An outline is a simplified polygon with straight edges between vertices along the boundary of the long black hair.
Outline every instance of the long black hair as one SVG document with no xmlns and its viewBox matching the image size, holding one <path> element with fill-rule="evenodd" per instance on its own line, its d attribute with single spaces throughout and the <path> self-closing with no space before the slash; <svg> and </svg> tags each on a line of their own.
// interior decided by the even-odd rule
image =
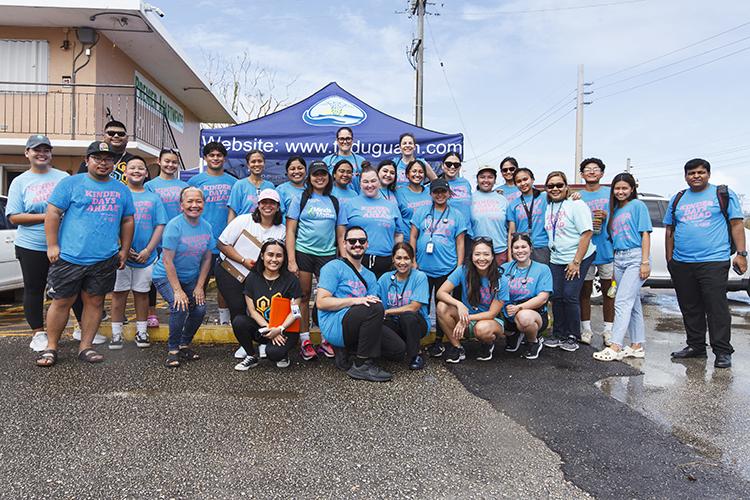
<svg viewBox="0 0 750 500">
<path fill-rule="evenodd" d="M 395 173 L 393 182 L 390 185 L 386 186 L 386 190 L 395 193 L 396 187 L 398 180 L 398 173 L 396 164 L 393 160 L 387 159 L 380 162 L 377 167 L 378 178 L 379 177 L 379 173 L 382 168 L 386 166 L 392 166 L 394 169 L 394 173 Z M 411 135 L 409 134 L 403 134 L 406 135 Z"/>
<path fill-rule="evenodd" d="M 280 204 L 276 202 L 277 210 L 274 216 L 272 222 L 273 225 L 280 225 L 283 221 L 283 217 L 281 213 Z M 258 203 L 251 215 L 253 221 L 257 223 L 261 222 L 262 218 L 259 207 L 261 205 Z"/>
<path fill-rule="evenodd" d="M 629 173 L 623 172 L 616 175 L 611 182 L 610 205 L 609 203 L 611 213 L 607 225 L 608 232 L 611 238 L 612 224 L 616 210 L 620 208 L 620 202 L 616 199 L 614 190 L 616 183 L 623 181 L 627 183 L 631 187 L 632 191 L 626 201 L 630 201 L 638 198 L 636 179 Z"/>
<path fill-rule="evenodd" d="M 311 183 L 311 175 L 308 170 L 307 178 L 306 176 L 303 194 L 308 198 L 312 197 L 313 192 L 314 194 L 314 189 Z M 333 186 L 334 181 L 332 176 L 326 169 L 326 174 L 328 178 L 328 182 L 323 191 L 323 196 L 330 196 Z"/>
<path fill-rule="evenodd" d="M 494 249 L 491 239 L 487 238 L 477 238 L 472 240 L 471 247 L 470 258 L 467 264 L 465 264 L 465 271 L 467 291 L 467 296 L 469 303 L 472 307 L 477 307 L 481 301 L 481 285 L 482 277 L 479 271 L 473 262 L 473 251 L 480 244 L 487 245 L 492 253 L 492 257 L 489 269 L 487 271 L 487 275 L 493 296 L 499 290 L 499 280 L 501 276 L 501 272 L 496 263 Z"/>
<path fill-rule="evenodd" d="M 253 267 L 252 271 L 262 278 L 265 267 L 263 260 L 263 256 L 268 246 L 273 245 L 278 245 L 282 248 L 283 258 L 281 266 L 279 270 L 280 275 L 282 276 L 289 272 L 287 268 L 288 258 L 286 247 L 285 243 L 283 241 L 274 239 L 267 239 L 262 244 L 259 256 Z"/>
</svg>

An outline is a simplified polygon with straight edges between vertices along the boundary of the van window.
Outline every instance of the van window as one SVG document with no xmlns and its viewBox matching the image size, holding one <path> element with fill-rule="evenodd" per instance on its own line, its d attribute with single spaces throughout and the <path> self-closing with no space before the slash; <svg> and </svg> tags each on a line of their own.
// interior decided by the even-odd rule
<svg viewBox="0 0 750 500">
<path fill-rule="evenodd" d="M 642 200 L 646 205 L 648 209 L 652 225 L 655 228 L 660 228 L 664 227 L 663 218 L 668 205 L 668 201 L 662 200 L 644 199 L 646 200 Z"/>
</svg>

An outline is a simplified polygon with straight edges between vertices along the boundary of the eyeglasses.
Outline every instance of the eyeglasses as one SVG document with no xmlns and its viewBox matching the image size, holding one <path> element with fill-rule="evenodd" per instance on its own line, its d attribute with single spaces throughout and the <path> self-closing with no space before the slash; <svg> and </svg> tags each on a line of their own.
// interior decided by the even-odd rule
<svg viewBox="0 0 750 500">
<path fill-rule="evenodd" d="M 353 246 L 358 243 L 362 245 L 366 244 L 368 240 L 365 236 L 364 238 L 347 238 L 346 241 L 348 244 Z"/>
<path fill-rule="evenodd" d="M 127 136 L 127 132 L 121 131 L 114 131 L 110 130 L 105 132 L 107 136 L 112 137 L 125 137 Z"/>
<path fill-rule="evenodd" d="M 492 245 L 493 244 L 493 240 L 489 237 L 484 236 L 480 236 L 480 237 L 473 238 L 472 241 L 474 243 L 484 243 Z"/>
<path fill-rule="evenodd" d="M 598 167 L 585 167 L 582 171 L 585 173 L 597 173 L 601 172 L 601 168 L 597 166 Z"/>
<path fill-rule="evenodd" d="M 447 167 L 453 168 L 457 168 L 461 167 L 461 162 L 451 162 L 447 161 L 443 164 Z"/>
<path fill-rule="evenodd" d="M 90 155 L 89 158 L 93 160 L 94 160 L 95 163 L 100 163 L 98 164 L 110 162 L 114 163 L 115 159 L 113 156 L 109 155 Z"/>
<path fill-rule="evenodd" d="M 565 183 L 561 183 L 554 183 L 546 184 L 546 188 L 549 190 L 554 189 L 562 189 L 566 186 Z"/>
<path fill-rule="evenodd" d="M 339 137 L 336 139 L 340 142 L 351 142 L 353 139 L 353 137 Z"/>
<path fill-rule="evenodd" d="M 515 172 L 516 168 L 514 167 L 511 167 L 507 168 L 501 168 L 501 172 L 506 173 L 510 173 Z"/>
</svg>

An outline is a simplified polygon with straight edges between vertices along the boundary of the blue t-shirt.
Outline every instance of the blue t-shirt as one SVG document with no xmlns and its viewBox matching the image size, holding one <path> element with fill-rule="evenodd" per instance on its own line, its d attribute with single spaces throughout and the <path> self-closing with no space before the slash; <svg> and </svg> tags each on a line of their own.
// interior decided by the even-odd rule
<svg viewBox="0 0 750 500">
<path fill-rule="evenodd" d="M 134 251 L 139 252 L 148 246 L 156 226 L 165 225 L 168 221 L 166 211 L 158 195 L 149 191 L 137 192 L 131 192 L 135 208 L 135 213 L 134 218 L 135 224 L 135 228 L 133 240 L 131 247 Z M 131 260 L 127 261 L 128 266 L 136 268 L 144 268 L 152 264 L 157 259 L 157 251 L 152 251 L 147 262 L 142 264 Z"/>
<path fill-rule="evenodd" d="M 353 175 L 351 184 L 354 191 L 358 194 L 360 189 L 359 185 L 360 185 L 359 179 L 362 171 L 362 163 L 367 160 L 363 157 L 352 153 L 350 156 L 344 156 L 337 154 L 328 155 L 321 160 L 328 166 L 329 173 L 333 176 L 333 166 L 341 160 L 348 160 L 352 165 Z"/>
<path fill-rule="evenodd" d="M 181 213 L 180 200 L 180 194 L 185 187 L 189 187 L 187 183 L 179 179 L 174 179 L 168 180 L 158 177 L 147 182 L 143 187 L 148 191 L 157 194 L 161 200 L 167 215 L 167 220 L 170 220 Z"/>
<path fill-rule="evenodd" d="M 641 248 L 643 232 L 652 232 L 652 224 L 647 206 L 641 200 L 635 199 L 630 201 L 623 208 L 614 208 L 612 218 L 612 229 L 611 233 L 614 250 L 628 250 L 636 248 Z"/>
<path fill-rule="evenodd" d="M 508 231 L 506 217 L 508 203 L 504 196 L 494 191 L 484 192 L 477 190 L 472 194 L 471 205 L 471 233 L 474 238 L 482 236 L 491 238 L 493 242 L 493 249 L 496 254 L 507 251 Z"/>
<path fill-rule="evenodd" d="M 341 207 L 341 225 L 349 226 L 361 226 L 367 234 L 369 243 L 367 251 L 368 255 L 383 256 L 390 256 L 395 242 L 395 233 L 406 234 L 407 230 L 403 223 L 398 207 L 392 203 L 382 198 L 372 198 L 362 195 L 347 200 Z"/>
<path fill-rule="evenodd" d="M 604 210 L 607 214 L 607 218 L 602 222 L 601 233 L 592 235 L 592 241 L 596 247 L 596 256 L 593 262 L 594 265 L 612 263 L 614 258 L 612 242 L 610 239 L 607 227 L 610 215 L 610 209 L 609 205 L 611 189 L 605 186 L 601 186 L 596 192 L 590 192 L 584 189 L 579 191 L 583 200 L 592 212 L 592 219 L 594 209 Z"/>
<path fill-rule="evenodd" d="M 228 211 L 228 203 L 233 185 L 238 182 L 236 178 L 226 173 L 216 176 L 211 175 L 206 171 L 191 178 L 187 183 L 191 186 L 195 186 L 199 188 L 203 191 L 205 200 L 204 210 L 202 216 L 204 220 L 211 224 L 214 238 L 216 240 L 227 225 Z M 214 247 L 214 253 L 218 253 L 218 249 Z"/>
<path fill-rule="evenodd" d="M 50 203 L 64 212 L 59 232 L 60 258 L 70 263 L 88 266 L 109 259 L 120 250 L 120 227 L 122 219 L 134 215 L 133 198 L 130 191 L 124 184 L 111 178 L 101 182 L 95 180 L 87 173 L 65 177 L 55 187 L 49 199 Z"/>
<path fill-rule="evenodd" d="M 286 215 L 288 219 L 297 220 L 298 222 L 295 249 L 308 254 L 323 256 L 336 255 L 336 225 L 344 225 L 343 212 L 344 203 L 340 203 L 338 217 L 330 197 L 313 193 L 307 202 L 302 213 L 300 213 L 301 197 L 293 200 Z"/>
<path fill-rule="evenodd" d="M 472 204 L 472 190 L 469 181 L 459 176 L 458 178 L 448 181 L 452 196 L 448 199 L 448 204 L 461 212 L 467 222 L 471 220 Z M 471 228 L 469 228 L 469 233 L 471 233 Z"/>
<path fill-rule="evenodd" d="M 358 196 L 358 192 L 353 189 L 353 187 L 350 183 L 345 190 L 334 183 L 331 193 L 334 196 L 343 204 L 345 200 L 354 198 Z"/>
<path fill-rule="evenodd" d="M 318 284 L 319 289 L 327 290 L 336 298 L 364 297 L 368 295 L 376 296 L 378 289 L 375 275 L 363 266 L 359 271 L 365 281 L 364 285 L 350 267 L 339 259 L 334 259 L 322 267 Z M 318 310 L 318 315 L 321 331 L 325 339 L 334 346 L 344 347 L 342 325 L 344 316 L 350 308 L 346 307 L 336 311 L 330 311 Z"/>
<path fill-rule="evenodd" d="M 541 193 L 535 198 L 530 194 L 521 196 L 519 190 L 519 196 L 514 201 L 509 203 L 506 214 L 507 220 L 515 224 L 515 232 L 522 233 L 531 233 L 532 244 L 536 248 L 548 247 L 549 239 L 544 226 L 544 218 L 547 206 L 547 201 L 545 193 Z M 532 214 L 531 221 L 531 231 L 529 231 L 529 225 L 527 209 Z"/>
<path fill-rule="evenodd" d="M 509 203 L 512 204 L 521 194 L 519 188 L 515 185 L 506 185 L 504 179 L 500 179 L 501 182 L 494 187 L 495 192 L 496 191 L 500 190 L 502 195 L 505 196 Z"/>
<path fill-rule="evenodd" d="M 404 222 L 408 227 L 410 224 L 415 210 L 422 207 L 432 205 L 432 199 L 427 188 L 423 188 L 420 193 L 416 193 L 407 187 L 401 187 L 396 189 L 396 199 Z"/>
<path fill-rule="evenodd" d="M 275 189 L 274 184 L 266 180 L 262 181 L 259 188 L 247 178 L 239 181 L 235 182 L 231 189 L 230 196 L 226 205 L 235 212 L 235 215 L 240 215 L 250 213 L 254 211 L 258 203 L 258 196 L 263 189 Z"/>
<path fill-rule="evenodd" d="M 442 212 L 435 210 L 431 204 L 415 211 L 411 223 L 418 231 L 416 250 L 416 258 L 419 268 L 429 277 L 438 277 L 445 276 L 455 269 L 457 264 L 456 241 L 458 236 L 466 232 L 468 223 L 460 212 L 448 206 L 446 210 Z M 433 251 L 430 255 L 426 251 L 429 242 L 432 242 Z"/>
<path fill-rule="evenodd" d="M 476 314 L 488 311 L 493 300 L 498 300 L 504 303 L 509 300 L 509 289 L 507 277 L 501 276 L 498 283 L 490 284 L 488 277 L 482 277 L 480 281 L 480 303 L 474 306 L 469 303 L 468 292 L 468 287 L 466 282 L 465 267 L 462 265 L 454 270 L 447 278 L 455 287 L 461 286 L 461 301 L 469 310 L 469 314 Z"/>
<path fill-rule="evenodd" d="M 300 187 L 295 186 L 291 181 L 286 181 L 275 188 L 279 194 L 281 202 L 281 206 L 280 208 L 283 214 L 287 213 L 291 204 L 294 199 L 300 199 L 301 196 L 304 190 L 304 186 Z"/>
<path fill-rule="evenodd" d="M 430 296 L 427 276 L 421 271 L 412 268 L 406 281 L 400 281 L 395 278 L 397 271 L 390 271 L 381 276 L 378 282 L 378 295 L 382 302 L 385 309 L 398 308 L 409 304 L 416 301 L 421 304 L 419 311 L 429 328 L 430 322 L 428 308 Z"/>
<path fill-rule="evenodd" d="M 674 225 L 674 245 L 673 258 L 680 262 L 716 262 L 725 261 L 730 258 L 730 248 L 728 228 L 720 207 L 717 195 L 717 186 L 710 184 L 703 191 L 695 192 L 689 189 L 683 194 L 676 208 L 674 221 L 672 217 L 672 208 L 675 197 L 670 200 L 664 218 L 664 225 Z M 729 189 L 729 203 L 727 209 L 729 219 L 742 219 L 743 215 L 737 195 Z"/>
<path fill-rule="evenodd" d="M 69 176 L 66 172 L 53 168 L 49 168 L 48 172 L 41 174 L 28 170 L 14 179 L 9 187 L 6 211 L 6 215 L 23 214 L 45 214 L 48 200 L 55 187 L 60 181 Z M 32 225 L 18 225 L 15 240 L 15 245 L 22 248 L 38 251 L 47 251 L 47 245 L 43 222 Z"/>
<path fill-rule="evenodd" d="M 520 304 L 536 296 L 542 292 L 548 292 L 551 294 L 553 290 L 553 280 L 550 268 L 545 264 L 532 261 L 530 266 L 526 268 L 520 268 L 515 261 L 503 263 L 502 268 L 504 277 L 508 280 L 509 286 L 509 300 L 504 306 L 503 310 L 506 317 L 513 318 L 507 313 L 506 306 L 509 304 Z M 546 310 L 546 303 L 541 309 Z"/>
<path fill-rule="evenodd" d="M 198 278 L 203 257 L 206 251 L 213 251 L 216 246 L 216 240 L 213 235 L 213 230 L 210 224 L 201 217 L 196 225 L 189 224 L 185 216 L 181 215 L 174 218 L 167 223 L 162 238 L 162 248 L 174 251 L 173 261 L 179 281 L 183 283 L 192 283 Z M 167 279 L 167 274 L 163 262 L 163 252 L 153 269 L 153 279 Z"/>
<path fill-rule="evenodd" d="M 573 200 L 565 199 L 564 201 L 548 204 L 545 216 L 545 226 L 549 239 L 549 246 L 551 250 L 550 264 L 567 265 L 574 260 L 581 234 L 592 229 L 592 222 L 591 213 L 586 204 L 583 200 Z M 582 259 L 588 258 L 596 250 L 596 246 L 591 241 Z"/>
<path fill-rule="evenodd" d="M 392 157 L 392 161 L 396 164 L 396 179 L 397 187 L 405 187 L 409 182 L 406 176 L 406 168 L 408 164 L 404 162 L 401 156 Z M 428 166 L 431 164 L 423 158 L 415 158 L 420 161 L 425 165 Z M 424 182 L 429 182 L 427 177 L 427 173 L 425 168 Z"/>
</svg>

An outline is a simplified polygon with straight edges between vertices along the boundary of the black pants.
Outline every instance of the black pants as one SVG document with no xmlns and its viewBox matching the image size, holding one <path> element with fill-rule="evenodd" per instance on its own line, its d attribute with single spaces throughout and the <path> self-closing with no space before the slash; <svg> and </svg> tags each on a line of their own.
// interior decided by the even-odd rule
<svg viewBox="0 0 750 500">
<path fill-rule="evenodd" d="M 402 360 L 405 350 L 405 343 L 396 333 L 389 329 L 383 327 L 384 317 L 384 310 L 382 304 L 377 303 L 369 306 L 361 305 L 351 306 L 343 318 L 342 324 L 344 344 L 349 353 L 353 354 L 360 358 L 377 358 L 382 357 L 393 360 Z"/>
<path fill-rule="evenodd" d="M 364 254 L 362 261 L 362 265 L 375 274 L 378 279 L 392 268 L 392 256 L 377 256 L 369 254 Z"/>
<path fill-rule="evenodd" d="M 244 292 L 244 284 L 240 282 L 220 266 L 220 261 L 217 261 L 214 270 L 214 274 L 216 281 L 218 290 L 224 298 L 230 313 L 230 322 L 234 325 L 233 320 L 238 316 L 247 314 L 247 307 Z M 237 336 L 237 331 L 234 330 L 235 336 Z"/>
<path fill-rule="evenodd" d="M 715 354 L 734 352 L 731 343 L 731 319 L 727 297 L 727 278 L 730 265 L 729 261 L 692 263 L 679 262 L 673 259 L 668 265 L 687 335 L 687 344 L 699 350 L 705 349 L 705 344 L 707 325 L 711 347 Z"/>
<path fill-rule="evenodd" d="M 244 314 L 233 317 L 232 324 L 233 330 L 238 341 L 245 350 L 248 355 L 255 355 L 253 341 L 262 344 L 266 344 L 266 355 L 268 359 L 275 362 L 287 358 L 289 351 L 298 343 L 299 334 L 295 333 L 283 333 L 286 339 L 286 343 L 282 345 L 276 345 L 259 333 L 259 325 L 250 317 Z"/>
<path fill-rule="evenodd" d="M 421 314 L 410 312 L 398 315 L 398 317 L 388 317 L 384 322 L 384 330 L 389 330 L 393 332 L 403 340 L 405 344 L 407 359 L 411 360 L 420 352 L 420 342 L 421 338 L 427 335 L 428 329 L 427 324 Z"/>
</svg>

